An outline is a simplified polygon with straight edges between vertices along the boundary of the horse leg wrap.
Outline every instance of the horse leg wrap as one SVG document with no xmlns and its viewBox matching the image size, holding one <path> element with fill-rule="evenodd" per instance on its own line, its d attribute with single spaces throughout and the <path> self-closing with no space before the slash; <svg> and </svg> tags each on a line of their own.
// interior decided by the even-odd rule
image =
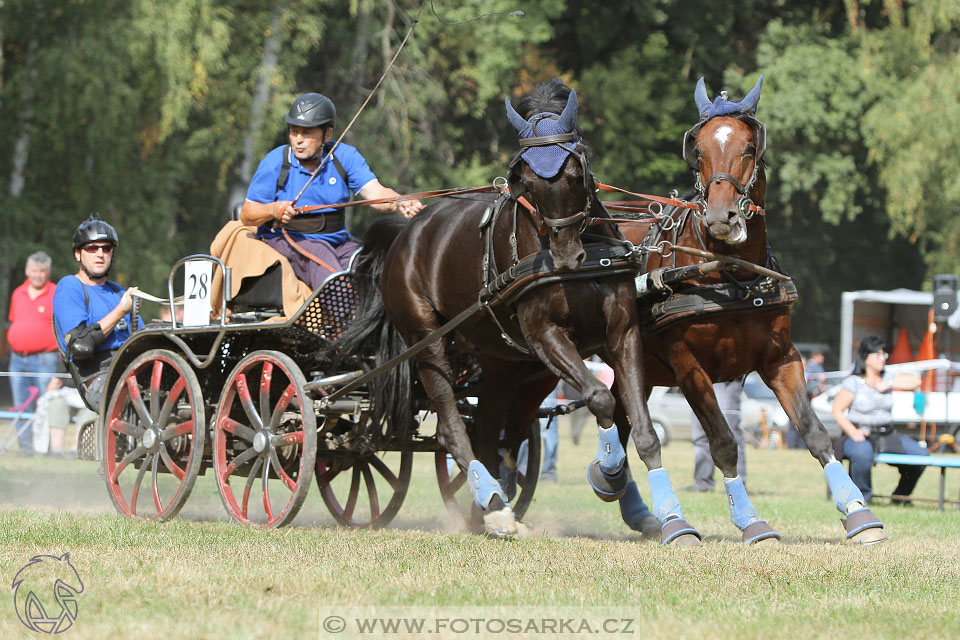
<svg viewBox="0 0 960 640">
<path fill-rule="evenodd" d="M 682 509 L 673 489 L 667 472 L 664 468 L 648 471 L 648 480 L 650 485 L 653 504 L 653 513 L 661 523 L 665 523 L 669 520 L 675 518 L 683 518 Z"/>
<path fill-rule="evenodd" d="M 659 537 L 661 529 L 660 523 L 645 504 L 634 481 L 630 480 L 627 484 L 624 494 L 619 500 L 619 505 L 623 521 L 633 530 L 638 531 L 648 538 Z"/>
<path fill-rule="evenodd" d="M 824 474 L 829 488 L 834 498 L 836 508 L 843 514 L 847 515 L 847 509 L 851 502 L 858 502 L 862 505 L 866 503 L 861 491 L 854 483 L 840 461 L 835 460 L 824 466 Z"/>
<path fill-rule="evenodd" d="M 728 498 L 731 521 L 743 532 L 743 541 L 748 544 L 754 543 L 764 539 L 773 538 L 780 539 L 780 535 L 764 521 L 760 519 L 757 511 L 748 498 L 742 477 L 738 475 L 734 478 L 723 478 Z"/>
<path fill-rule="evenodd" d="M 614 476 L 618 475 L 624 466 L 626 458 L 626 453 L 620 441 L 617 426 L 613 425 L 608 430 L 598 426 L 598 447 L 596 457 L 600 471 L 609 476 Z"/>
<path fill-rule="evenodd" d="M 842 521 L 847 533 L 846 538 L 849 539 L 866 530 L 876 528 L 883 529 L 883 524 L 871 511 L 867 506 L 866 507 L 853 511 Z"/>
<path fill-rule="evenodd" d="M 588 481 L 598 497 L 605 501 L 610 502 L 617 500 L 624 494 L 629 479 L 626 469 L 626 454 L 620 442 L 616 425 L 608 429 L 598 428 L 598 447 L 596 458 L 588 467 Z"/>
<path fill-rule="evenodd" d="M 467 478 L 469 486 L 474 498 L 475 504 L 481 509 L 486 511 L 494 495 L 499 495 L 502 500 L 506 503 L 508 502 L 499 483 L 478 460 L 473 460 L 469 465 L 467 471 Z"/>
<path fill-rule="evenodd" d="M 512 471 L 504 462 L 500 462 L 500 474 L 501 478 L 499 483 L 506 497 L 506 501 L 512 500 L 516 495 L 518 487 L 518 471 L 515 465 Z"/>
</svg>

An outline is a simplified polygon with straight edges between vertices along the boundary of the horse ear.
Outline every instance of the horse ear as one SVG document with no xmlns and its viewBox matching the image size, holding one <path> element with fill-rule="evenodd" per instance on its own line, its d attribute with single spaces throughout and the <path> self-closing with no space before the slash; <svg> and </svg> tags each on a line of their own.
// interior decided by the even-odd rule
<svg viewBox="0 0 960 640">
<path fill-rule="evenodd" d="M 694 95 L 699 115 L 702 117 L 707 109 L 709 108 L 712 103 L 707 94 L 703 77 L 701 77 L 697 83 Z"/>
<path fill-rule="evenodd" d="M 570 133 L 574 132 L 576 127 L 578 108 L 578 102 L 575 90 L 571 89 L 566 106 L 560 116 L 558 124 L 563 132 Z"/>
<path fill-rule="evenodd" d="M 529 126 L 528 122 L 517 113 L 508 97 L 505 101 L 507 116 L 510 122 L 514 127 L 519 135 L 522 135 L 523 133 Z"/>
<path fill-rule="evenodd" d="M 754 87 L 741 102 L 744 111 L 748 112 L 755 113 L 756 111 L 760 96 L 763 79 L 762 73 Z"/>
</svg>

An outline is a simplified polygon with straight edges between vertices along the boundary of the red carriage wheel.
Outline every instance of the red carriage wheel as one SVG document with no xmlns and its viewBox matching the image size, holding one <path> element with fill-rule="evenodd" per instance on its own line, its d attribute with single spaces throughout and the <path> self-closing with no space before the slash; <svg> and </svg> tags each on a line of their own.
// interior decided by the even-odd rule
<svg viewBox="0 0 960 640">
<path fill-rule="evenodd" d="M 180 510 L 191 492 L 201 467 L 205 435 L 204 405 L 201 388 L 194 372 L 183 358 L 169 350 L 155 349 L 143 353 L 129 364 L 115 385 L 106 410 L 103 468 L 109 495 L 117 509 L 126 516 L 160 520 L 170 519 Z"/>
<path fill-rule="evenodd" d="M 256 351 L 243 358 L 229 375 L 218 404 L 213 439 L 213 465 L 220 495 L 227 512 L 237 521 L 248 526 L 274 527 L 286 525 L 296 516 L 310 488 L 317 448 L 316 419 L 311 399 L 302 392 L 306 381 L 299 367 L 288 355 L 274 351 Z"/>
<path fill-rule="evenodd" d="M 389 452 L 383 456 L 371 454 L 354 459 L 342 459 L 330 458 L 317 460 L 317 481 L 323 500 L 333 517 L 342 525 L 359 528 L 378 528 L 386 526 L 396 515 L 406 495 L 410 481 L 413 455 L 411 451 Z M 391 468 L 391 462 L 398 469 L 395 473 Z"/>
<path fill-rule="evenodd" d="M 466 472 L 457 465 L 444 449 L 440 449 L 435 452 L 435 469 L 441 494 L 448 511 L 473 528 L 482 527 L 480 519 L 481 513 L 475 506 L 467 482 Z M 517 474 L 516 495 L 511 498 L 508 491 L 507 496 L 517 519 L 522 519 L 530 505 L 539 479 L 542 447 L 539 420 L 534 419 L 531 424 L 530 431 L 531 437 L 527 439 L 527 463 L 525 471 Z"/>
</svg>

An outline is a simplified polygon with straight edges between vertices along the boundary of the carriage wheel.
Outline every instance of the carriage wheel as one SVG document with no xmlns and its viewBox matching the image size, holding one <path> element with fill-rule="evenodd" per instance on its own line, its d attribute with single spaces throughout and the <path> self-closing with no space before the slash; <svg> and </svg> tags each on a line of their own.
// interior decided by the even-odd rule
<svg viewBox="0 0 960 640">
<path fill-rule="evenodd" d="M 155 349 L 141 354 L 124 371 L 115 386 L 106 411 L 103 468 L 109 495 L 117 509 L 126 516 L 165 521 L 177 514 L 189 496 L 201 468 L 205 434 L 204 404 L 198 379 L 192 369 L 179 355 L 167 350 Z M 149 491 L 140 491 L 149 472 Z"/>
<path fill-rule="evenodd" d="M 440 449 L 435 452 L 435 467 L 440 491 L 448 511 L 472 527 L 482 526 L 480 510 L 474 505 L 472 496 L 467 485 L 467 476 L 465 471 L 459 468 L 453 460 L 448 458 L 446 450 Z M 522 519 L 530 505 L 538 482 L 540 473 L 542 444 L 540 434 L 539 420 L 533 419 L 530 428 L 530 437 L 526 441 L 528 445 L 526 471 L 517 476 L 517 495 L 509 502 L 518 520 Z"/>
<path fill-rule="evenodd" d="M 397 514 L 408 490 L 411 474 L 413 453 L 409 451 L 389 452 L 384 456 L 370 454 L 353 460 L 317 459 L 317 481 L 323 500 L 333 517 L 342 525 L 359 528 L 379 528 L 388 525 Z M 391 470 L 391 464 L 397 471 Z"/>
<path fill-rule="evenodd" d="M 213 465 L 220 495 L 227 512 L 241 524 L 259 527 L 278 527 L 289 523 L 297 514 L 310 488 L 317 448 L 316 417 L 311 400 L 302 393 L 306 381 L 300 369 L 290 357 L 276 351 L 256 351 L 243 358 L 229 375 L 218 405 L 213 440 Z M 261 494 L 251 500 L 252 493 Z"/>
</svg>

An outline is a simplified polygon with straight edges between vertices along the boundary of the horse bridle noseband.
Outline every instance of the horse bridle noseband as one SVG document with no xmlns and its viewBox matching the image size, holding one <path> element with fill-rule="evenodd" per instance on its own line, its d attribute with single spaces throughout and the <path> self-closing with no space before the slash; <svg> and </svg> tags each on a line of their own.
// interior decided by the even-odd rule
<svg viewBox="0 0 960 640">
<path fill-rule="evenodd" d="M 755 204 L 749 195 L 758 177 L 759 171 L 763 164 L 763 157 L 766 149 L 765 134 L 765 125 L 753 116 L 747 115 L 735 116 L 750 126 L 754 132 L 754 143 L 756 148 L 753 172 L 746 185 L 741 184 L 733 175 L 725 172 L 715 172 L 706 181 L 702 181 L 699 169 L 699 162 L 696 156 L 696 137 L 705 120 L 698 123 L 684 134 L 683 149 L 683 158 L 694 171 L 696 179 L 695 187 L 705 206 L 708 200 L 707 192 L 709 185 L 714 183 L 718 184 L 722 181 L 730 182 L 741 196 L 737 204 L 740 215 L 746 220 L 750 220 L 755 213 L 763 214 L 763 209 Z M 703 209 L 697 214 L 702 217 Z"/>
<path fill-rule="evenodd" d="M 508 164 L 509 186 L 511 197 L 520 202 L 524 193 L 528 191 L 518 178 L 519 166 L 524 152 L 528 147 L 558 145 L 577 158 L 581 165 L 586 198 L 585 207 L 579 212 L 567 217 L 554 219 L 544 217 L 535 203 L 526 207 L 534 221 L 541 235 L 545 235 L 549 229 L 556 233 L 559 229 L 580 224 L 582 233 L 584 223 L 592 207 L 595 194 L 591 184 L 593 180 L 585 153 L 578 137 L 574 132 L 540 136 L 536 135 L 537 124 L 544 119 L 558 119 L 559 116 L 552 114 L 539 114 L 530 119 L 533 136 L 519 139 L 520 148 Z M 571 147 L 571 142 L 576 144 Z"/>
</svg>

